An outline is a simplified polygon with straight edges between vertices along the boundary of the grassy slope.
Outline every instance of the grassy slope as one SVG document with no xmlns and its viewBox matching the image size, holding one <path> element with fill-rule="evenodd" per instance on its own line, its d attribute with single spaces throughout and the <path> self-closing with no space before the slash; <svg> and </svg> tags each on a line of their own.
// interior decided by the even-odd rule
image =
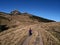
<svg viewBox="0 0 60 45">
<path fill-rule="evenodd" d="M 32 39 L 28 41 L 31 42 L 28 44 L 30 45 L 30 44 L 33 45 L 37 42 L 36 39 L 37 35 L 36 34 L 37 32 L 38 34 L 37 30 L 41 33 L 39 35 L 43 36 L 42 37 L 41 39 L 43 39 L 42 43 L 45 45 L 60 45 L 60 37 L 59 39 L 60 35 L 60 25 L 59 27 L 60 23 L 52 21 L 52 20 L 45 19 L 40 17 L 29 15 L 31 14 L 27 14 L 15 15 L 11 15 L 11 16 L 7 14 L 8 15 L 0 15 L 0 22 L 1 20 L 0 24 L 6 24 L 11 27 L 14 27 L 14 28 L 9 29 L 0 33 L 0 45 L 10 45 L 8 44 L 13 45 L 22 45 L 23 42 L 24 44 L 24 40 L 26 40 L 28 36 L 28 31 L 30 27 L 33 29 L 33 34 L 31 38 Z M 47 23 L 44 23 L 45 22 Z M 49 22 L 49 23 L 48 24 L 48 22 Z M 35 24 L 36 24 L 36 25 L 35 26 Z M 33 26 L 30 26 L 31 25 Z M 17 27 L 15 27 L 15 26 L 16 26 Z M 33 42 L 34 42 L 34 43 L 33 44 Z M 35 33 L 35 32 L 36 32 L 36 33 Z"/>
<path fill-rule="evenodd" d="M 56 33 L 56 34 L 52 34 L 51 32 L 55 32 L 50 30 L 51 28 L 50 27 L 52 26 L 52 29 L 54 26 L 57 26 L 60 27 L 58 26 L 60 23 L 39 23 L 39 24 L 34 24 L 29 26 L 27 25 L 25 26 L 24 25 L 22 26 L 23 25 L 19 26 L 17 28 L 13 28 L 9 30 L 6 30 L 6 31 L 0 33 L 0 43 L 1 45 L 6 44 L 6 45 L 10 44 L 10 45 L 15 45 L 16 44 L 16 45 L 22 45 L 24 42 L 23 40 L 26 40 L 28 36 L 28 30 L 29 30 L 29 28 L 31 27 L 33 31 L 33 34 L 31 38 L 28 43 L 29 43 L 29 45 L 34 45 L 36 43 L 38 44 L 37 42 L 38 40 L 36 41 L 36 37 L 38 37 L 37 35 L 38 35 L 38 32 L 40 32 L 40 34 L 39 35 L 41 35 L 42 36 L 42 39 L 43 41 L 42 41 L 44 45 L 60 45 L 60 42 L 58 37 L 55 37 L 55 35 L 59 36 L 60 37 L 59 34 Z M 57 30 L 59 32 L 59 30 Z M 41 39 L 41 36 L 40 39 Z M 53 24 L 51 25 L 51 24 Z M 37 32 L 37 31 L 39 31 Z M 2 37 L 4 37 L 2 38 Z M 56 28 L 55 28 L 56 29 Z M 50 32 L 51 31 L 51 32 Z M 22 39 L 22 40 L 21 39 Z M 34 43 L 33 43 L 34 42 Z"/>
</svg>

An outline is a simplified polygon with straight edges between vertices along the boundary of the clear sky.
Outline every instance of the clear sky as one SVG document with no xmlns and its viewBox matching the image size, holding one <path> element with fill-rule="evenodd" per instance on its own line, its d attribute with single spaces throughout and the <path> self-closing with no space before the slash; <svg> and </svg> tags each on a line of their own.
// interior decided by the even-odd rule
<svg viewBox="0 0 60 45">
<path fill-rule="evenodd" d="M 16 9 L 20 11 L 21 12 L 27 12 L 31 14 L 35 15 L 49 19 L 50 19 L 54 20 L 58 22 L 59 21 L 60 23 L 60 0 L 0 0 L 0 11 L 4 12 L 8 12 L 9 13 L 11 11 Z"/>
</svg>

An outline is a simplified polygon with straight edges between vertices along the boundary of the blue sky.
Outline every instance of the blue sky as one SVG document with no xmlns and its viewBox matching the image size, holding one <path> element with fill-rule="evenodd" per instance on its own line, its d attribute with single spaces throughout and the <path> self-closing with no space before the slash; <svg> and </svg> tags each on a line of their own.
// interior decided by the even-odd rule
<svg viewBox="0 0 60 45">
<path fill-rule="evenodd" d="M 0 11 L 5 12 L 9 12 L 7 13 L 11 12 L 11 11 L 16 9 L 20 11 L 21 12 L 27 12 L 31 14 L 35 15 L 49 19 L 54 20 L 58 22 L 60 22 L 60 0 L 0 0 Z"/>
</svg>

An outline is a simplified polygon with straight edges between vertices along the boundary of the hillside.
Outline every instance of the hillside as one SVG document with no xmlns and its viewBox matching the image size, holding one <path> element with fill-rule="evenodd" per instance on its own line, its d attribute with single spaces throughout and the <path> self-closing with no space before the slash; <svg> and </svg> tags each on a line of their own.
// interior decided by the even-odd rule
<svg viewBox="0 0 60 45">
<path fill-rule="evenodd" d="M 1 24 L 4 25 L 4 24 L 9 26 L 14 24 L 15 26 L 15 23 L 20 23 L 18 25 L 22 23 L 24 24 L 27 23 L 34 23 L 47 22 L 54 22 L 56 21 L 46 19 L 41 17 L 35 16 L 31 14 L 26 13 L 22 13 L 17 10 L 14 10 L 9 13 L 0 12 L 0 26 Z"/>
<path fill-rule="evenodd" d="M 10 13 L 1 13 L 0 16 L 0 45 L 60 45 L 60 22 L 57 22 L 52 20 L 46 19 L 42 17 L 35 16 L 31 14 L 26 13 L 22 13 L 16 10 L 15 10 Z M 32 34 L 33 35 L 29 36 L 29 31 L 30 27 L 32 30 Z"/>
<path fill-rule="evenodd" d="M 30 14 L 26 13 L 22 13 L 17 10 L 14 10 L 9 13 L 1 12 L 0 13 L 0 25 L 1 29 L 0 27 L 1 30 L 2 26 L 4 26 L 4 28 L 7 26 L 9 28 L 14 28 L 20 25 L 27 25 L 39 23 L 43 22 L 47 23 L 48 22 L 55 22 L 55 21 L 47 19 L 40 17 Z M 6 25 L 5 27 L 4 25 Z"/>
<path fill-rule="evenodd" d="M 21 25 L 15 28 L 12 28 L 12 29 L 7 30 L 0 33 L 0 45 L 60 45 L 60 38 L 59 38 L 60 37 L 60 34 L 59 31 L 60 31 L 60 23 L 54 23 L 54 22 L 53 23 L 38 23 L 38 24 L 28 25 L 28 26 Z M 29 30 L 29 28 L 32 28 L 32 31 L 33 31 L 32 33 L 34 34 L 31 36 L 28 35 L 28 30 Z M 55 29 L 54 31 L 53 29 Z M 52 28 L 51 28 L 52 27 Z M 53 27 L 54 27 L 54 28 Z M 55 28 L 56 27 L 56 28 Z M 56 30 L 57 29 L 57 30 Z"/>
</svg>

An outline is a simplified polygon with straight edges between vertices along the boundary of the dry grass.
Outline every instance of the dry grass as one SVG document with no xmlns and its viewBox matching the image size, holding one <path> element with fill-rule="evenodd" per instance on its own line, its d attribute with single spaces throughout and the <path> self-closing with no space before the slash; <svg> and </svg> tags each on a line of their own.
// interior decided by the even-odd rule
<svg viewBox="0 0 60 45">
<path fill-rule="evenodd" d="M 2 32 L 0 32 L 0 45 L 60 45 L 60 22 L 55 22 L 52 20 L 45 19 L 41 17 L 34 16 L 30 14 L 26 13 L 22 14 L 18 14 L 14 15 L 8 14 L 2 12 L 1 14 L 0 12 L 0 25 L 6 25 L 10 28 L 9 29 Z M 30 37 L 28 31 L 30 28 L 32 28 L 32 31 L 33 35 L 31 36 Z M 52 21 L 52 22 L 51 23 L 51 21 Z M 44 24 L 44 22 L 45 22 L 45 23 Z M 48 24 L 48 22 L 49 22 L 49 23 Z"/>
<path fill-rule="evenodd" d="M 29 36 L 28 36 L 28 31 L 31 26 L 33 32 L 33 35 L 30 37 L 30 39 L 28 40 L 28 42 L 25 43 L 28 43 L 28 45 L 60 45 L 60 41 L 59 38 L 60 36 L 59 36 L 60 34 L 58 33 L 60 31 L 59 29 L 60 29 L 60 26 L 59 26 L 60 23 L 39 23 L 38 24 L 37 23 L 32 25 L 21 25 L 15 28 L 9 29 L 9 30 L 7 30 L 0 33 L 0 45 L 23 45 L 26 40 L 27 39 L 29 38 Z M 40 41 L 38 41 L 38 37 Z M 52 29 L 55 29 L 55 30 L 52 30 Z M 39 43 L 39 42 L 42 42 L 42 43 Z M 39 36 L 41 36 L 40 38 Z M 56 27 L 56 26 L 58 26 Z M 38 36 L 38 35 L 40 35 Z M 42 43 L 44 43 L 42 44 Z M 55 27 L 54 27 L 55 26 Z M 58 30 L 57 29 L 58 29 Z M 56 32 L 57 31 L 57 32 Z M 41 40 L 42 39 L 42 40 Z M 27 45 L 27 44 L 26 44 Z"/>
</svg>

